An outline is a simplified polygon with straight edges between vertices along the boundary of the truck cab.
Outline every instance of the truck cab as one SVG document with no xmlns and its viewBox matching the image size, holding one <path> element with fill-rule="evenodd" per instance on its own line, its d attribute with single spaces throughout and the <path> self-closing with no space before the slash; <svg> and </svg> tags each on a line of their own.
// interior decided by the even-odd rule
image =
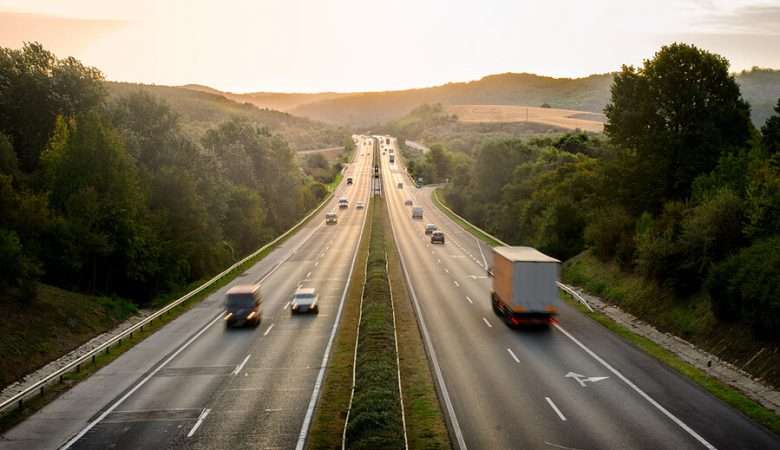
<svg viewBox="0 0 780 450">
<path fill-rule="evenodd" d="M 262 317 L 262 301 L 259 285 L 240 285 L 230 288 L 226 294 L 225 307 L 226 312 L 224 318 L 227 327 L 251 325 L 256 327 L 260 324 Z"/>
</svg>

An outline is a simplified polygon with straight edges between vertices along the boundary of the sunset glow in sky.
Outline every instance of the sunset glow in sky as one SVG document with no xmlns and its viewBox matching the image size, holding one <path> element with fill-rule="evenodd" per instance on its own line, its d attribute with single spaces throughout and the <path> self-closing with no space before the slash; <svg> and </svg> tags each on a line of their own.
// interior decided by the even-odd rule
<svg viewBox="0 0 780 450">
<path fill-rule="evenodd" d="M 639 64 L 665 43 L 684 40 L 728 57 L 735 71 L 757 66 L 780 69 L 780 1 L 728 0 L 525 1 L 521 0 L 245 0 L 132 0 L 0 0 L 0 46 L 19 47 L 25 41 L 38 41 L 61 57 L 72 55 L 101 69 L 108 79 L 172 85 L 197 83 L 235 92 L 262 91 L 356 91 L 398 89 L 477 79 L 490 73 L 527 72 L 560 77 L 575 77 L 618 70 L 621 64 Z"/>
</svg>

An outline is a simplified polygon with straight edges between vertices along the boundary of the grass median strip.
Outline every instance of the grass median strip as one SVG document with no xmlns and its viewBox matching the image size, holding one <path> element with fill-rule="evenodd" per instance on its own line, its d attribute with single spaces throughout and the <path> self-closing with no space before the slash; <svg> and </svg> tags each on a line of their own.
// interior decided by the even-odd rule
<svg viewBox="0 0 780 450">
<path fill-rule="evenodd" d="M 383 202 L 377 200 L 371 212 L 372 227 L 369 242 L 369 251 L 366 268 L 366 277 L 355 359 L 355 387 L 345 432 L 345 447 L 349 449 L 405 449 L 405 430 L 403 425 L 401 396 L 398 377 L 393 309 L 387 271 L 384 224 L 386 209 Z"/>
</svg>

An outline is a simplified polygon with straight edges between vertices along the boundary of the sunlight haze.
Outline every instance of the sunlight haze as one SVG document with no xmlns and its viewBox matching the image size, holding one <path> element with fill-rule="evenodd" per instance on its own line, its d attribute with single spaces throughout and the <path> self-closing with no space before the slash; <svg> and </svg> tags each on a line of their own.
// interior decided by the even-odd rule
<svg viewBox="0 0 780 450">
<path fill-rule="evenodd" d="M 526 72 L 557 77 L 578 77 L 618 70 L 623 63 L 639 64 L 664 44 L 684 40 L 729 58 L 734 72 L 754 66 L 780 68 L 780 2 L 699 0 L 627 1 L 475 1 L 453 0 L 379 2 L 374 0 L 272 1 L 122 1 L 74 0 L 66 2 L 51 0 L 0 0 L 0 46 L 19 47 L 25 41 L 39 41 L 59 55 L 72 55 L 103 70 L 107 79 L 173 85 L 196 83 L 234 92 L 265 91 L 360 91 L 410 88 L 476 79 L 492 73 Z M 366 63 L 367 55 L 376 55 L 371 65 Z"/>
</svg>

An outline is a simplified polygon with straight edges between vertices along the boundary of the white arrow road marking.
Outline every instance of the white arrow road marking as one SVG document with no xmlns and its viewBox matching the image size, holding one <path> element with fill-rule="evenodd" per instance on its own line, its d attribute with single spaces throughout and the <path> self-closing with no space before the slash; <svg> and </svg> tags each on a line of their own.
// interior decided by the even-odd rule
<svg viewBox="0 0 780 450">
<path fill-rule="evenodd" d="M 549 397 L 545 397 L 546 400 L 550 406 L 556 413 L 562 421 L 566 421 L 567 419 L 566 418 L 555 404 Z"/>
<path fill-rule="evenodd" d="M 586 387 L 586 383 L 589 382 L 593 383 L 604 380 L 610 377 L 605 376 L 601 377 L 587 377 L 583 375 L 574 372 L 570 372 L 565 375 L 566 378 L 572 378 L 576 380 L 582 387 Z"/>
<path fill-rule="evenodd" d="M 204 409 L 193 427 L 189 432 L 187 435 L 187 439 L 188 438 L 192 437 L 197 430 L 201 425 L 203 421 L 207 417 L 211 410 L 209 409 Z"/>
</svg>

